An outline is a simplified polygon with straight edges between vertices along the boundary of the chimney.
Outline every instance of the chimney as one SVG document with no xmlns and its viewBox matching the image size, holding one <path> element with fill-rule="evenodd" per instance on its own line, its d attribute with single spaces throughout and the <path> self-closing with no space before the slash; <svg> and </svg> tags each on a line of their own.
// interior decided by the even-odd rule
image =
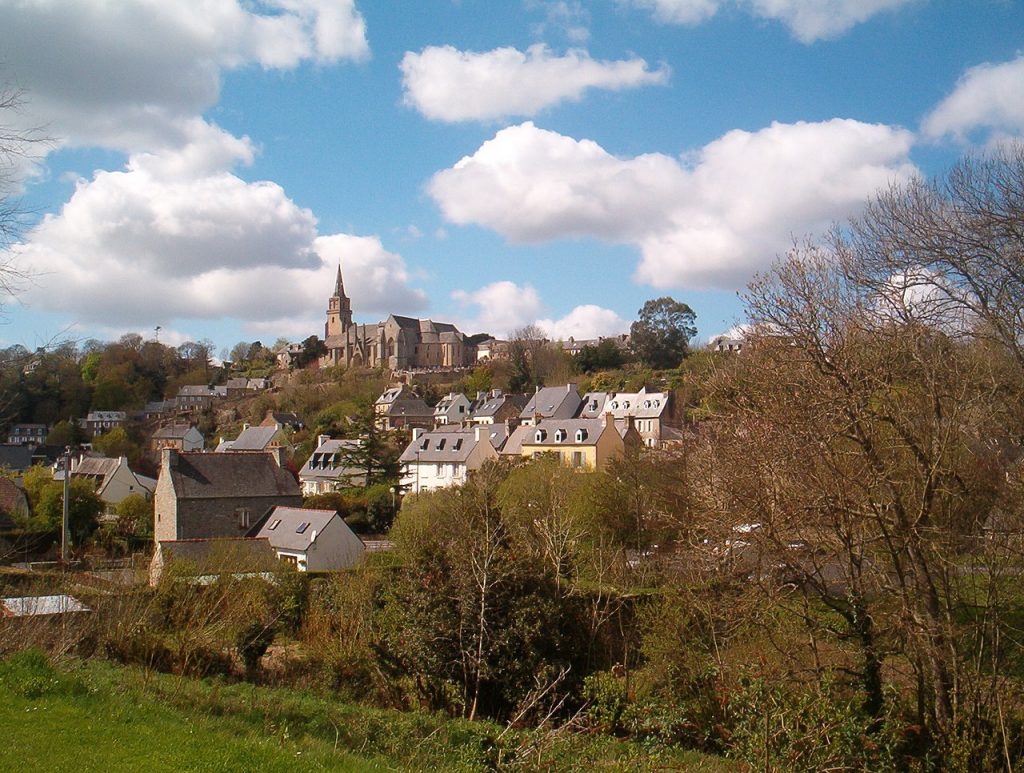
<svg viewBox="0 0 1024 773">
<path fill-rule="evenodd" d="M 242 428 L 243 431 L 247 430 L 250 428 L 250 424 L 248 422 L 244 422 L 246 423 L 243 423 Z"/>
<path fill-rule="evenodd" d="M 420 438 L 424 434 L 426 430 L 419 427 L 413 428 L 412 439 L 414 442 Z"/>
<path fill-rule="evenodd" d="M 612 427 L 614 420 L 611 411 L 606 411 L 603 415 L 601 419 L 601 424 L 602 428 L 609 426 L 611 423 Z"/>
<path fill-rule="evenodd" d="M 329 435 L 324 434 L 320 434 L 317 438 L 317 447 L 324 445 L 327 441 L 331 439 Z"/>
<path fill-rule="evenodd" d="M 268 450 L 272 458 L 278 466 L 283 469 L 285 461 L 285 448 L 282 446 L 276 446 Z"/>
<path fill-rule="evenodd" d="M 479 425 L 475 427 L 475 440 L 479 443 L 482 439 L 481 435 L 485 428 Z"/>
<path fill-rule="evenodd" d="M 161 472 L 169 472 L 177 467 L 178 457 L 177 451 L 172 447 L 163 447 L 161 451 Z"/>
</svg>

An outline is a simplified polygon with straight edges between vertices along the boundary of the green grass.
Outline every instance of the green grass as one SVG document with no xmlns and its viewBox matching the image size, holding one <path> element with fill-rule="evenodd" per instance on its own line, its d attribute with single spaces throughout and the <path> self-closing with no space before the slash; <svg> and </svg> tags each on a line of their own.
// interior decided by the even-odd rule
<svg viewBox="0 0 1024 773">
<path fill-rule="evenodd" d="M 448 719 L 439 715 L 381 710 L 341 703 L 306 693 L 241 684 L 231 685 L 142 672 L 97 661 L 68 661 L 54 667 L 40 653 L 26 652 L 0 662 L 0 727 L 4 727 L 5 741 L 0 747 L 0 770 L 37 771 L 184 771 L 399 770 L 474 771 L 501 769 L 575 771 L 693 770 L 714 773 L 738 770 L 733 763 L 719 758 L 671 749 L 626 743 L 602 735 L 557 735 L 512 731 L 491 723 Z"/>
</svg>

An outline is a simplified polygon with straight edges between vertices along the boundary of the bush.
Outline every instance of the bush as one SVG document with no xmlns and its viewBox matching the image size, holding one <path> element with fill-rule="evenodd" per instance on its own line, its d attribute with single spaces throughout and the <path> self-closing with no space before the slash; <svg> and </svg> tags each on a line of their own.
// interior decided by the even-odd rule
<svg viewBox="0 0 1024 773">
<path fill-rule="evenodd" d="M 815 773 L 822 770 L 873 770 L 886 771 L 901 768 L 897 718 L 890 716 L 879 720 L 866 716 L 858 707 L 856 697 L 843 696 L 831 680 L 825 680 L 815 689 L 794 690 L 770 685 L 761 678 L 745 678 L 729 705 L 733 721 L 730 755 L 743 760 L 753 766 L 785 771 Z"/>
</svg>

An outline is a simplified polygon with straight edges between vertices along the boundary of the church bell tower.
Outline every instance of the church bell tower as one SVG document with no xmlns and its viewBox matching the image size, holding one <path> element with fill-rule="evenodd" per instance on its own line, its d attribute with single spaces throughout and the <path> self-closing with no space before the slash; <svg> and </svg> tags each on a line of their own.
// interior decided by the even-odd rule
<svg viewBox="0 0 1024 773">
<path fill-rule="evenodd" d="M 345 292 L 341 268 L 339 263 L 334 293 L 329 299 L 325 329 L 325 339 L 332 336 L 343 335 L 352 324 L 351 302 Z"/>
</svg>

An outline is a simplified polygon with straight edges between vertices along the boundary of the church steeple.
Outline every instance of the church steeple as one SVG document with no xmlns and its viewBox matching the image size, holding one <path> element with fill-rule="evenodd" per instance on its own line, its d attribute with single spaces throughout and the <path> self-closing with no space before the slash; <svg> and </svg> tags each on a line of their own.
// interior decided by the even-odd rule
<svg viewBox="0 0 1024 773">
<path fill-rule="evenodd" d="M 329 299 L 327 313 L 327 319 L 325 327 L 325 338 L 335 335 L 344 334 L 352 324 L 352 318 L 351 303 L 345 292 L 341 267 L 339 262 L 334 293 Z"/>
</svg>

